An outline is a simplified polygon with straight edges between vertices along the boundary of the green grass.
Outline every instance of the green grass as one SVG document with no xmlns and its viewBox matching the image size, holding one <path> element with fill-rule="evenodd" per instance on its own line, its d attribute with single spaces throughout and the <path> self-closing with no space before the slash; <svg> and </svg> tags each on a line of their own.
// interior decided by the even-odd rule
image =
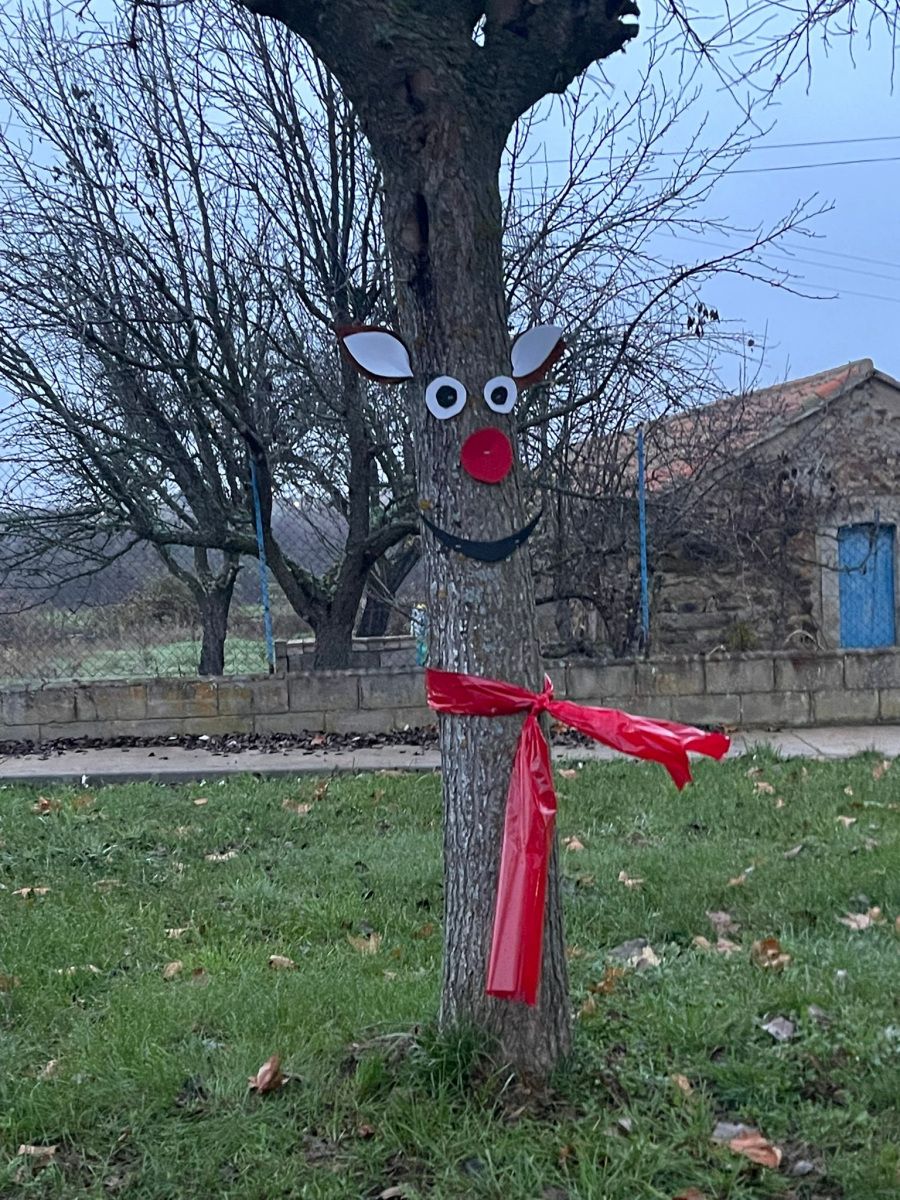
<svg viewBox="0 0 900 1200">
<path fill-rule="evenodd" d="M 870 760 L 804 766 L 757 758 L 775 794 L 756 792 L 748 761 L 700 765 L 697 786 L 678 795 L 657 768 L 624 763 L 593 767 L 560 782 L 560 831 L 586 847 L 563 855 L 573 1003 L 579 1010 L 617 943 L 644 936 L 661 959 L 659 967 L 624 974 L 577 1022 L 576 1053 L 545 1095 L 529 1096 L 487 1062 L 476 1039 L 433 1035 L 439 985 L 441 887 L 439 782 L 432 776 L 346 777 L 314 797 L 315 783 L 241 781 L 183 789 L 136 785 L 105 789 L 85 804 L 75 790 L 55 792 L 60 810 L 35 814 L 36 792 L 17 788 L 0 791 L 0 973 L 0 1020 L 0 1198 L 128 1197 L 144 1200 L 407 1197 L 525 1200 L 665 1200 L 693 1187 L 706 1197 L 877 1200 L 900 1196 L 900 936 L 900 810 L 900 764 L 875 781 Z M 709 1141 L 716 1120 L 743 1121 L 816 1170 L 803 1178 L 755 1166 Z M 705 910 L 727 910 L 739 926 L 740 952 L 728 957 L 692 946 L 695 935 L 715 937 Z M 295 1079 L 280 1092 L 260 1097 L 247 1090 L 247 1078 L 276 1051 Z M 778 937 L 792 961 L 781 973 L 754 966 L 748 947 L 765 936 Z M 38 1171 L 15 1153 L 20 1143 L 57 1146 L 56 1163 Z M 878 905 L 886 920 L 860 933 L 845 928 L 836 917 Z M 776 1014 L 796 1022 L 795 1039 L 779 1045 L 759 1025 Z M 272 953 L 295 959 L 297 970 L 274 971 L 266 963 Z M 381 935 L 376 954 L 362 954 L 350 939 Z M 23 899 L 12 892 L 23 886 L 49 887 L 45 896 Z M 282 808 L 285 797 L 313 805 L 304 816 Z M 185 966 L 167 983 L 162 967 L 176 958 Z M 630 890 L 616 880 L 621 870 L 645 883 Z M 684 1096 L 671 1075 L 685 1075 L 694 1091 Z M 826 1011 L 827 1025 L 808 1015 L 811 1003 Z M 212 863 L 204 855 L 232 850 L 238 855 Z M 753 866 L 742 886 L 727 882 Z"/>
</svg>

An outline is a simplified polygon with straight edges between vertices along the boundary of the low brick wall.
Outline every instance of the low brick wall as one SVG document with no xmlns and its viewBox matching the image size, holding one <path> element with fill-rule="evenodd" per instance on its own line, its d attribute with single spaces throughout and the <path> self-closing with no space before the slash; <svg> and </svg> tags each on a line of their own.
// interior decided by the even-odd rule
<svg viewBox="0 0 900 1200">
<path fill-rule="evenodd" d="M 56 738 L 93 738 L 313 731 L 344 733 L 382 732 L 433 723 L 433 715 L 425 704 L 422 670 L 408 667 L 381 667 L 372 669 L 322 672 L 289 669 L 272 676 L 210 679 L 151 679 L 143 681 L 56 685 L 33 689 L 8 689 L 0 696 L 0 740 L 49 741 Z M 642 714 L 700 724 L 763 727 L 889 722 L 900 722 L 900 650 L 872 650 L 804 655 L 781 651 L 699 657 L 668 658 L 600 664 L 589 661 L 551 664 L 557 695 L 583 702 L 626 708 Z"/>
<path fill-rule="evenodd" d="M 407 635 L 353 638 L 350 665 L 353 669 L 371 669 L 381 667 L 411 667 L 415 665 L 416 647 L 415 637 Z M 275 642 L 276 667 L 279 672 L 294 672 L 312 669 L 315 652 L 315 641 L 311 639 L 281 640 Z"/>
</svg>

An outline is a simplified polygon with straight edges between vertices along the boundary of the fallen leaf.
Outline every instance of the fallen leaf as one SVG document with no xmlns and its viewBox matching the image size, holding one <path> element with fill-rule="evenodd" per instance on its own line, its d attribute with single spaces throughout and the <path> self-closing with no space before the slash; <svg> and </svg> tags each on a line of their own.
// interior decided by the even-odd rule
<svg viewBox="0 0 900 1200">
<path fill-rule="evenodd" d="M 563 844 L 566 851 L 573 852 L 579 852 L 584 850 L 585 848 L 583 844 L 578 838 L 573 835 L 564 839 Z"/>
<path fill-rule="evenodd" d="M 707 910 L 705 914 L 715 930 L 717 934 L 736 933 L 740 931 L 740 925 L 733 920 L 731 914 L 725 911 L 713 910 Z"/>
<path fill-rule="evenodd" d="M 762 1025 L 762 1029 L 768 1033 L 777 1041 L 783 1042 L 791 1040 L 795 1035 L 795 1026 L 793 1022 L 787 1018 L 779 1016 Z"/>
<path fill-rule="evenodd" d="M 890 760 L 884 759 L 872 768 L 872 779 L 877 782 L 881 780 L 886 773 L 890 768 L 891 764 Z"/>
<path fill-rule="evenodd" d="M 315 800 L 323 800 L 329 790 L 330 780 L 326 778 L 324 779 L 320 779 L 316 784 L 313 791 L 313 796 Z"/>
<path fill-rule="evenodd" d="M 21 985 L 21 979 L 17 976 L 5 974 L 0 974 L 0 992 L 9 992 Z"/>
<path fill-rule="evenodd" d="M 50 888 L 45 886 L 26 886 L 13 891 L 12 895 L 26 898 L 36 897 L 45 895 L 49 892 Z"/>
<path fill-rule="evenodd" d="M 879 846 L 878 840 L 867 835 L 863 840 L 863 848 L 869 853 Z"/>
<path fill-rule="evenodd" d="M 838 815 L 835 820 L 843 825 L 844 828 L 848 828 L 857 822 L 857 818 L 842 815 Z"/>
<path fill-rule="evenodd" d="M 44 1167 L 50 1164 L 55 1158 L 58 1147 L 57 1145 L 44 1146 L 25 1144 L 20 1144 L 17 1151 L 17 1156 L 22 1157 L 26 1157 L 34 1160 L 34 1165 L 38 1167 Z"/>
<path fill-rule="evenodd" d="M 643 969 L 647 967 L 659 965 L 660 960 L 645 938 L 636 938 L 624 942 L 609 952 L 608 957 L 625 965 L 637 969 Z"/>
<path fill-rule="evenodd" d="M 177 977 L 183 969 L 183 963 L 179 960 L 169 962 L 165 965 L 162 971 L 162 976 L 164 980 L 169 981 Z"/>
<path fill-rule="evenodd" d="M 764 780 L 757 780 L 754 786 L 754 790 L 759 794 L 772 795 L 775 793 L 775 789 L 773 785 Z"/>
<path fill-rule="evenodd" d="M 311 803 L 295 801 L 289 798 L 285 798 L 282 802 L 282 808 L 289 811 L 302 815 L 308 814 L 312 807 Z"/>
<path fill-rule="evenodd" d="M 358 1125 L 356 1129 L 356 1136 L 364 1140 L 367 1140 L 375 1136 L 377 1132 L 376 1127 L 365 1122 Z"/>
<path fill-rule="evenodd" d="M 783 798 L 777 797 L 773 806 L 777 809 L 781 809 L 785 807 L 785 802 Z"/>
<path fill-rule="evenodd" d="M 37 801 L 32 807 L 31 811 L 35 813 L 43 815 L 52 812 L 59 812 L 62 807 L 61 801 L 43 796 L 39 796 Z"/>
<path fill-rule="evenodd" d="M 807 1012 L 811 1019 L 822 1025 L 827 1025 L 831 1023 L 831 1019 L 827 1013 L 819 1006 L 815 1004 L 810 1004 L 807 1008 Z"/>
<path fill-rule="evenodd" d="M 618 881 L 628 888 L 631 889 L 639 888 L 643 884 L 644 880 L 641 878 L 630 878 L 625 870 L 619 871 Z"/>
<path fill-rule="evenodd" d="M 229 861 L 238 856 L 238 850 L 232 849 L 222 852 L 215 852 L 209 853 L 204 856 L 205 860 L 209 862 L 219 863 Z"/>
<path fill-rule="evenodd" d="M 597 1012 L 598 1004 L 596 995 L 590 993 L 580 1007 L 578 1014 L 579 1018 L 583 1018 L 592 1015 Z"/>
<path fill-rule="evenodd" d="M 180 939 L 192 927 L 171 927 L 165 929 L 165 934 L 168 939 Z"/>
<path fill-rule="evenodd" d="M 895 919 L 895 931 L 900 935 L 900 914 Z"/>
<path fill-rule="evenodd" d="M 277 1054 L 270 1057 L 259 1069 L 256 1074 L 248 1078 L 248 1086 L 250 1090 L 254 1090 L 260 1095 L 280 1089 L 287 1081 L 287 1077 L 280 1071 L 280 1058 Z"/>
<path fill-rule="evenodd" d="M 287 956 L 275 954 L 270 956 L 267 961 L 269 967 L 276 970 L 288 970 L 297 968 L 297 963 Z"/>
<path fill-rule="evenodd" d="M 587 890 L 594 887 L 596 882 L 596 877 L 592 874 L 583 873 L 576 876 L 575 879 L 575 883 L 576 887 Z"/>
<path fill-rule="evenodd" d="M 565 952 L 567 961 L 572 961 L 584 957 L 585 953 L 584 949 L 576 945 L 568 945 Z M 898 927 L 898 931 L 900 931 L 900 927 Z"/>
<path fill-rule="evenodd" d="M 854 794 L 853 788 L 849 785 L 844 787 L 843 791 L 845 795 L 852 797 Z"/>
<path fill-rule="evenodd" d="M 351 946 L 362 954 L 369 955 L 373 955 L 377 953 L 380 947 L 382 939 L 382 935 L 374 932 L 364 937 L 355 937 L 348 934 L 347 939 Z"/>
<path fill-rule="evenodd" d="M 93 964 L 88 964 L 83 967 L 72 965 L 65 968 L 56 968 L 54 974 L 69 976 L 75 975 L 78 971 L 83 970 L 96 975 L 102 974 L 101 970 Z"/>
<path fill-rule="evenodd" d="M 398 975 L 396 971 L 388 970 L 383 970 L 383 977 L 388 980 L 392 981 L 397 979 Z"/>
<path fill-rule="evenodd" d="M 794 859 L 801 853 L 804 848 L 804 844 L 801 843 L 784 852 L 783 857 L 786 859 Z"/>
<path fill-rule="evenodd" d="M 745 772 L 747 778 L 759 778 L 763 773 L 763 768 L 759 766 L 752 766 Z"/>
<path fill-rule="evenodd" d="M 693 1187 L 691 1187 L 686 1190 L 672 1197 L 672 1200 L 709 1200 L 708 1195 Z"/>
<path fill-rule="evenodd" d="M 424 940 L 433 936 L 436 931 L 436 925 L 432 922 L 427 922 L 415 931 L 412 936 L 417 939 Z"/>
<path fill-rule="evenodd" d="M 191 971 L 190 982 L 197 985 L 205 986 L 209 981 L 208 975 L 206 969 L 202 967 L 196 967 Z"/>
<path fill-rule="evenodd" d="M 72 803 L 73 808 L 77 810 L 82 810 L 90 808 L 96 803 L 95 798 L 92 794 L 84 793 L 73 798 Z"/>
<path fill-rule="evenodd" d="M 747 879 L 746 871 L 742 873 L 729 879 L 728 886 L 733 887 L 741 886 L 745 884 Z"/>
<path fill-rule="evenodd" d="M 405 1186 L 394 1185 L 385 1189 L 378 1194 L 378 1200 L 405 1200 L 408 1194 Z"/>
<path fill-rule="evenodd" d="M 744 1125 L 719 1122 L 710 1137 L 713 1142 L 727 1146 L 733 1152 L 741 1155 L 760 1165 L 775 1169 L 781 1163 L 782 1151 L 764 1138 L 758 1130 Z"/>
<path fill-rule="evenodd" d="M 558 772 L 561 777 L 567 779 L 573 779 L 577 777 L 578 773 L 576 769 L 570 768 L 561 768 Z"/>
<path fill-rule="evenodd" d="M 791 956 L 785 952 L 777 938 L 771 937 L 755 941 L 751 947 L 751 958 L 756 965 L 764 969 L 781 970 L 791 962 Z"/>
<path fill-rule="evenodd" d="M 51 1059 L 44 1065 L 38 1073 L 37 1078 L 40 1081 L 47 1081 L 57 1075 L 60 1063 L 60 1059 Z"/>
<path fill-rule="evenodd" d="M 208 804 L 208 798 L 204 797 L 198 797 L 193 800 L 193 804 L 196 806 L 204 806 Z"/>
<path fill-rule="evenodd" d="M 861 931 L 868 928 L 873 924 L 880 923 L 883 919 L 882 913 L 880 908 L 876 906 L 871 908 L 866 913 L 849 913 L 842 917 L 838 917 L 837 920 L 852 930 L 857 931 Z"/>
<path fill-rule="evenodd" d="M 589 992 L 596 994 L 600 994 L 607 995 L 611 994 L 617 985 L 618 981 L 624 977 L 625 972 L 623 968 L 607 966 L 600 981 L 589 985 Z"/>
<path fill-rule="evenodd" d="M 675 1085 L 684 1095 L 689 1096 L 693 1094 L 693 1088 L 690 1082 L 685 1075 L 677 1073 L 670 1075 L 670 1079 Z"/>
</svg>

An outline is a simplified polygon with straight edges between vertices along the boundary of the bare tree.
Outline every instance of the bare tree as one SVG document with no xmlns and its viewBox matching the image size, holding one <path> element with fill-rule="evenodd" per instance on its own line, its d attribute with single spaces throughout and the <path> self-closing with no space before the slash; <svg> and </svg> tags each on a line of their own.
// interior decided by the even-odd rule
<svg viewBox="0 0 900 1200">
<path fill-rule="evenodd" d="M 319 666 L 343 666 L 368 573 L 383 553 L 416 531 L 408 510 L 413 478 L 391 410 L 339 362 L 330 331 L 335 321 L 369 318 L 376 310 L 383 259 L 378 242 L 375 179 L 357 159 L 359 132 L 327 75 L 298 75 L 298 45 L 271 27 L 272 55 L 250 16 L 231 32 L 233 45 L 261 74 L 244 82 L 269 104 L 253 138 L 237 123 L 234 79 L 231 110 L 220 80 L 197 57 L 197 29 L 151 13 L 143 23 L 141 58 L 114 44 L 88 56 L 66 31 L 47 32 L 41 20 L 17 21 L 2 87 L 18 118 L 3 142 L 3 201 L 0 216 L 0 300 L 4 313 L 0 369 L 20 403 L 12 416 L 52 467 L 79 478 L 106 526 L 115 523 L 154 543 L 172 572 L 191 581 L 209 619 L 203 669 L 221 669 L 224 623 L 239 554 L 256 555 L 249 468 L 255 465 L 269 566 L 293 608 L 316 629 Z M 333 509 L 342 537 L 320 574 L 278 541 L 271 521 L 280 494 L 304 497 L 311 512 Z M 294 191 L 259 188 L 263 162 L 291 152 L 279 178 Z M 166 548 L 179 545 L 193 549 L 194 572 Z M 218 574 L 209 567 L 212 551 L 224 554 Z"/>
</svg>

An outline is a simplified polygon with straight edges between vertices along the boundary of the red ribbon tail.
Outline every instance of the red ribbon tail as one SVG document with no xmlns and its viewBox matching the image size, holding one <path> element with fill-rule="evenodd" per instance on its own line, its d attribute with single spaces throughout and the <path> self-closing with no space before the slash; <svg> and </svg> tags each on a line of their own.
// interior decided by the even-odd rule
<svg viewBox="0 0 900 1200">
<path fill-rule="evenodd" d="M 557 807 L 548 745 L 535 715 L 529 714 L 525 719 L 518 744 L 508 793 L 487 985 L 487 994 L 532 1005 L 536 1003 L 540 980 L 548 863 L 552 845 Z"/>
</svg>

